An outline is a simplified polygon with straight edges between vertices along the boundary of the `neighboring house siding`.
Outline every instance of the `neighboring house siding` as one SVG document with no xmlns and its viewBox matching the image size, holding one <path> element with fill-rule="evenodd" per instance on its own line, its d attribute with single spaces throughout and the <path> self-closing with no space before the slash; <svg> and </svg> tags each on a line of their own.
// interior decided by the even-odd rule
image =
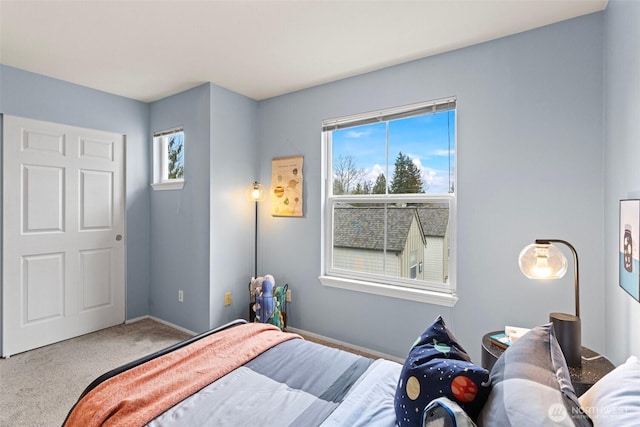
<svg viewBox="0 0 640 427">
<path fill-rule="evenodd" d="M 425 248 L 425 241 L 422 234 L 422 230 L 417 219 L 413 221 L 409 230 L 405 247 L 400 256 L 401 262 L 401 277 L 410 277 L 410 270 L 412 266 L 416 266 L 416 279 L 421 280 L 423 276 L 419 271 L 417 267 L 419 263 L 423 261 Z M 411 257 L 412 251 L 415 255 L 415 258 L 413 262 Z"/>
<path fill-rule="evenodd" d="M 424 279 L 429 281 L 444 282 L 445 269 L 446 257 L 443 257 L 444 249 L 444 239 L 441 237 L 426 237 L 427 242 L 425 250 Z"/>
<path fill-rule="evenodd" d="M 365 272 L 377 274 L 385 274 L 383 270 L 385 262 L 385 259 L 382 251 L 345 248 L 335 247 L 333 253 L 334 257 L 333 262 L 333 267 L 353 271 Z M 386 256 L 386 275 L 395 277 L 399 277 L 400 267 L 400 258 L 394 253 L 388 252 Z"/>
<path fill-rule="evenodd" d="M 447 282 L 449 279 L 448 271 L 449 273 L 449 250 L 450 252 L 449 243 L 449 229 L 447 228 L 444 238 L 442 253 L 443 260 L 443 282 Z"/>
<path fill-rule="evenodd" d="M 419 217 L 424 230 L 426 242 L 425 253 L 424 276 L 424 280 L 442 283 L 446 283 L 448 279 L 449 263 L 449 229 L 448 225 L 449 221 L 449 212 L 448 205 L 437 203 L 428 208 L 418 209 Z"/>
</svg>

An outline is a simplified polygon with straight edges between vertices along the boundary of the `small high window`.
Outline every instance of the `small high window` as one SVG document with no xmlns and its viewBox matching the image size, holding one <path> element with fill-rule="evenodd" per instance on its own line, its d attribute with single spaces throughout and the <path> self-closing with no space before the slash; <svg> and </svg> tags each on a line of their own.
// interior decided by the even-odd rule
<svg viewBox="0 0 640 427">
<path fill-rule="evenodd" d="M 154 161 L 154 180 L 152 185 L 155 190 L 163 190 L 182 189 L 184 185 L 184 144 L 185 140 L 183 126 L 178 127 L 154 133 L 153 139 Z"/>
</svg>

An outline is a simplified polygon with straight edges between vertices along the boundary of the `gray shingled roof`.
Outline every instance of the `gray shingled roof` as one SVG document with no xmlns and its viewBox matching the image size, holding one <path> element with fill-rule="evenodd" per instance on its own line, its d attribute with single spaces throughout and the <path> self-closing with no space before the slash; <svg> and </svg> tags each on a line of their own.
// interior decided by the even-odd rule
<svg viewBox="0 0 640 427">
<path fill-rule="evenodd" d="M 425 236 L 436 237 L 444 237 L 446 233 L 448 225 L 449 213 L 448 204 L 442 203 L 435 203 L 430 206 L 418 208 L 418 216 L 422 225 L 424 234 Z"/>
<path fill-rule="evenodd" d="M 334 208 L 334 246 L 361 249 L 384 250 L 384 207 L 363 207 L 345 206 Z M 416 209 L 411 207 L 406 208 L 390 207 L 388 211 L 387 251 L 396 252 L 403 252 L 413 219 L 416 218 Z"/>
</svg>

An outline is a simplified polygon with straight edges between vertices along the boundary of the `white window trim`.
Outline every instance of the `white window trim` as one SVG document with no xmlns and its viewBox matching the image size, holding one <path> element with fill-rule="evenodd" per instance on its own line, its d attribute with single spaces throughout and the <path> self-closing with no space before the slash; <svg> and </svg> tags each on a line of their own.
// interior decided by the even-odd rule
<svg viewBox="0 0 640 427">
<path fill-rule="evenodd" d="M 167 175 L 168 162 L 165 154 L 168 150 L 167 145 L 167 140 L 166 136 L 180 132 L 184 132 L 183 126 L 177 126 L 177 127 L 154 133 L 153 138 L 153 181 L 151 184 L 153 191 L 180 190 L 184 188 L 184 178 L 170 179 L 163 178 Z M 160 138 L 159 144 L 156 139 Z"/>
<path fill-rule="evenodd" d="M 377 295 L 419 302 L 444 306 L 449 307 L 454 307 L 458 300 L 457 294 L 448 294 L 444 292 L 438 292 L 430 290 L 405 287 L 366 281 L 322 275 L 318 278 L 323 286 L 343 289 Z"/>
<path fill-rule="evenodd" d="M 184 180 L 180 179 L 182 180 L 175 180 L 163 182 L 156 183 L 152 183 L 151 185 L 154 191 L 176 190 L 180 190 L 183 189 L 184 185 Z"/>
<path fill-rule="evenodd" d="M 395 285 L 392 278 L 384 279 L 389 283 L 381 283 L 377 281 L 367 280 L 364 274 L 362 278 L 355 272 L 346 272 L 342 275 L 336 270 L 330 268 L 332 238 L 326 229 L 332 229 L 332 206 L 330 206 L 329 199 L 335 199 L 335 196 L 331 196 L 332 186 L 328 168 L 328 159 L 331 155 L 331 142 L 327 132 L 323 132 L 321 141 L 322 175 L 322 196 L 321 207 L 323 214 L 323 219 L 321 223 L 321 240 L 322 244 L 321 257 L 321 274 L 318 279 L 323 286 L 349 290 L 359 292 L 449 307 L 454 307 L 459 299 L 456 293 L 457 273 L 457 266 L 456 231 L 457 221 L 456 196 L 446 195 L 450 202 L 449 207 L 450 211 L 449 246 L 450 255 L 449 259 L 448 284 L 439 289 L 433 288 L 429 289 L 422 287 L 414 288 L 404 283 Z M 334 120 L 341 124 L 357 117 L 359 119 L 363 114 Z M 454 158 L 454 168 L 457 176 L 457 154 Z M 443 103 L 442 99 L 432 103 Z M 374 200 L 378 198 L 374 196 L 368 196 Z M 388 194 L 384 201 L 389 201 Z"/>
</svg>

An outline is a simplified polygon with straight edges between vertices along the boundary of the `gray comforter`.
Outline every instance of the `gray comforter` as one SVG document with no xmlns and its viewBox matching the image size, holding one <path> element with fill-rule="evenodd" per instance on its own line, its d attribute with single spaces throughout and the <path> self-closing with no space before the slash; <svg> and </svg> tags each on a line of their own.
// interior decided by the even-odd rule
<svg viewBox="0 0 640 427">
<path fill-rule="evenodd" d="M 332 424 L 331 415 L 346 399 L 350 402 L 343 408 L 352 407 L 348 412 L 336 410 L 336 416 L 345 419 L 384 420 L 384 425 L 393 425 L 395 420 L 393 412 L 393 391 L 400 365 L 386 361 L 385 369 L 372 369 L 378 364 L 367 358 L 303 340 L 295 339 L 280 344 L 226 375 L 167 411 L 148 424 L 153 427 L 172 426 L 318 426 L 325 422 Z M 372 393 L 373 387 L 384 387 L 383 391 Z"/>
</svg>

